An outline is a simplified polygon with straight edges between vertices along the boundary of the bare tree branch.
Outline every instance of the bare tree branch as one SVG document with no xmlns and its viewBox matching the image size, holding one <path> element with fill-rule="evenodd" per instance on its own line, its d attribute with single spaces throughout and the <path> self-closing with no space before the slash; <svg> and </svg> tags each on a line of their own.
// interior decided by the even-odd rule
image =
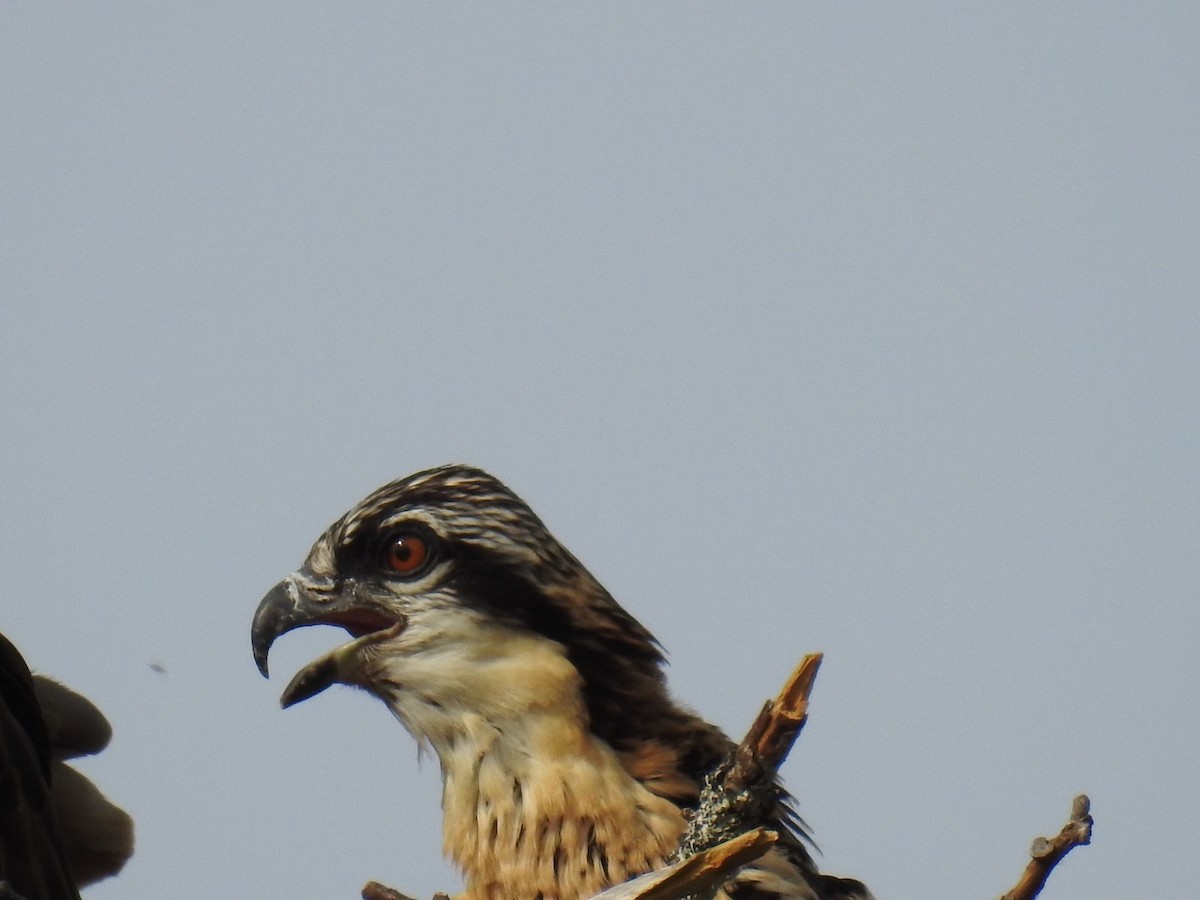
<svg viewBox="0 0 1200 900">
<path fill-rule="evenodd" d="M 690 820 L 672 861 L 687 858 L 725 841 L 730 840 L 767 818 L 777 799 L 775 779 L 780 765 L 785 760 L 807 719 L 809 697 L 822 659 L 822 653 L 805 655 L 776 698 L 765 705 L 741 742 L 727 759 L 706 780 L 698 808 Z"/>
<path fill-rule="evenodd" d="M 1039 837 L 1034 840 L 1030 851 L 1031 859 L 1017 884 L 1000 898 L 1000 900 L 1032 900 L 1039 895 L 1052 871 L 1074 846 L 1090 844 L 1093 820 L 1090 814 L 1090 799 L 1082 794 L 1074 799 L 1070 819 L 1057 836 L 1050 838 Z"/>
<path fill-rule="evenodd" d="M 693 856 L 608 889 L 595 896 L 592 900 L 674 900 L 711 891 L 735 875 L 741 867 L 759 858 L 774 845 L 778 838 L 777 833 L 761 828 L 757 828 Z"/>
</svg>

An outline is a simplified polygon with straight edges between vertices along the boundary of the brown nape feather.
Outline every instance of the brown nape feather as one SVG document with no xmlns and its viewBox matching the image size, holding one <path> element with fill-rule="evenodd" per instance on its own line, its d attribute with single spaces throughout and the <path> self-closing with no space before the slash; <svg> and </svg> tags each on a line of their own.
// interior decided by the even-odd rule
<svg viewBox="0 0 1200 900">
<path fill-rule="evenodd" d="M 681 765 L 678 750 L 659 741 L 645 741 L 636 748 L 617 753 L 621 764 L 631 777 L 645 786 L 649 791 L 682 807 L 695 806 L 701 785 L 696 779 L 687 775 Z"/>
<path fill-rule="evenodd" d="M 619 606 L 582 566 L 561 547 L 556 547 L 571 567 L 566 577 L 553 566 L 517 567 L 493 553 L 468 546 L 455 548 L 454 586 L 465 605 L 481 609 L 500 621 L 538 633 L 562 645 L 582 680 L 584 699 L 593 732 L 619 752 L 632 748 L 654 735 L 646 731 L 660 722 L 668 727 L 703 722 L 690 716 L 681 715 L 667 695 L 661 664 L 664 657 L 650 633 Z"/>
</svg>

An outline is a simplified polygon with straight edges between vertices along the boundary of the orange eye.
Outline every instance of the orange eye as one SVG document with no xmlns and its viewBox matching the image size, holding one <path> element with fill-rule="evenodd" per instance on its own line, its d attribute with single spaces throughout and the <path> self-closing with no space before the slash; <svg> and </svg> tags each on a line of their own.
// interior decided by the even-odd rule
<svg viewBox="0 0 1200 900">
<path fill-rule="evenodd" d="M 430 555 L 430 548 L 425 539 L 415 534 L 406 533 L 393 536 L 386 545 L 384 553 L 384 564 L 394 573 L 405 576 L 414 574 L 424 566 Z"/>
</svg>

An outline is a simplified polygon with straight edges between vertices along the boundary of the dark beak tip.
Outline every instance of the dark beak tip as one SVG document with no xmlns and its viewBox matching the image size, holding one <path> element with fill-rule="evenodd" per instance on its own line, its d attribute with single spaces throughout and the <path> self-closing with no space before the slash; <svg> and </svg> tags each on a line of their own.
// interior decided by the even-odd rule
<svg viewBox="0 0 1200 900">
<path fill-rule="evenodd" d="M 252 621 L 251 632 L 251 647 L 256 666 L 263 678 L 269 678 L 268 657 L 271 648 L 278 637 L 294 628 L 306 623 L 303 615 L 297 608 L 291 583 L 286 579 L 271 589 L 261 601 Z"/>
<path fill-rule="evenodd" d="M 268 658 L 270 649 L 274 642 L 274 635 L 271 634 L 271 630 L 260 626 L 259 621 L 256 621 L 251 634 L 251 647 L 256 668 L 264 678 L 269 678 Z"/>
</svg>

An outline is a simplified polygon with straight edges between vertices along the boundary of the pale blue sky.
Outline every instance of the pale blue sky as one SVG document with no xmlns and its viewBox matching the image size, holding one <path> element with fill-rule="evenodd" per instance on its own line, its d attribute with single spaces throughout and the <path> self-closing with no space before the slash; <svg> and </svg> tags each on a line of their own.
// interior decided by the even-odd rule
<svg viewBox="0 0 1200 900">
<path fill-rule="evenodd" d="M 280 640 L 267 683 L 253 669 L 247 631 L 258 600 L 331 520 L 379 483 L 443 461 L 468 461 L 503 477 L 668 649 L 676 694 L 736 734 L 804 651 L 826 651 L 810 724 L 785 771 L 832 869 L 862 877 L 884 898 L 991 898 L 1012 884 L 1033 835 L 1057 831 L 1076 791 L 1093 795 L 1097 838 L 1056 873 L 1046 900 L 1191 895 L 1200 879 L 1196 639 L 1200 628 L 1200 309 L 1199 12 L 1193 3 L 1057 4 L 878 4 L 5 4 L 0 11 L 0 387 L 2 628 L 38 668 L 88 691 L 114 721 L 113 746 L 85 768 L 138 819 L 138 853 L 120 878 L 87 891 L 88 900 L 223 897 L 351 899 L 370 877 L 420 896 L 460 885 L 440 856 L 437 770 L 378 703 L 344 688 L 280 712 L 285 677 L 341 635 L 316 628 Z"/>
</svg>

